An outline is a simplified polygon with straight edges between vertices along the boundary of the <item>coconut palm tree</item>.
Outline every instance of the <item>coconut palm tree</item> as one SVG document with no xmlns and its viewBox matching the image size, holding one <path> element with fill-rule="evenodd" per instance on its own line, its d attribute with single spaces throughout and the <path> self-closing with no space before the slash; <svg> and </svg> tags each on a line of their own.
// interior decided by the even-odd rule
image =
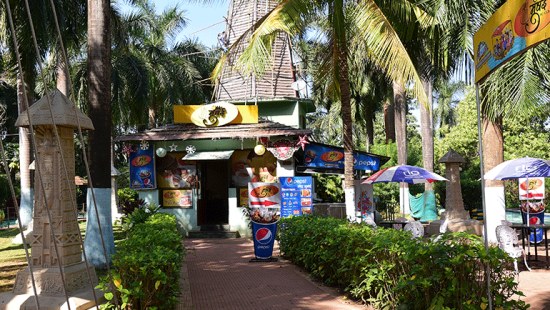
<svg viewBox="0 0 550 310">
<path fill-rule="evenodd" d="M 88 67 L 87 100 L 88 114 L 94 125 L 95 130 L 88 132 L 88 160 L 90 169 L 89 182 L 93 187 L 88 190 L 87 204 L 88 208 L 86 234 L 84 245 L 89 262 L 99 268 L 106 268 L 108 263 L 107 258 L 115 253 L 111 217 L 111 125 L 111 69 L 110 0 L 101 0 L 97 1 L 89 1 L 88 14 L 88 56 L 87 61 Z"/>
<path fill-rule="evenodd" d="M 316 73 L 318 81 L 328 81 L 331 85 L 329 95 L 342 103 L 343 136 L 345 172 L 346 203 L 349 217 L 353 214 L 354 206 L 353 167 L 353 138 L 351 100 L 348 63 L 350 50 L 361 49 L 365 58 L 381 67 L 392 80 L 402 85 L 409 81 L 414 81 L 414 93 L 425 104 L 426 96 L 419 77 L 407 52 L 392 26 L 375 1 L 369 0 L 349 2 L 342 0 L 324 1 L 284 0 L 262 18 L 239 39 L 232 46 L 220 61 L 213 74 L 215 78 L 220 74 L 222 67 L 229 59 L 238 57 L 236 46 L 251 34 L 248 46 L 236 62 L 236 68 L 243 71 L 245 76 L 252 72 L 260 77 L 269 63 L 271 48 L 278 32 L 283 31 L 292 36 L 302 33 L 312 24 L 314 18 L 321 17 L 323 21 L 319 25 L 319 40 L 325 42 L 330 48 L 322 56 L 321 69 Z M 402 17 L 407 19 L 411 25 L 426 23 L 427 16 L 406 1 L 392 2 L 403 12 Z M 349 31 L 352 26 L 357 29 L 352 38 Z"/>
<path fill-rule="evenodd" d="M 460 100 L 463 93 L 466 89 L 466 83 L 463 81 L 447 82 L 443 81 L 439 81 L 435 84 L 437 107 L 434 109 L 433 120 L 439 129 L 445 126 L 452 127 L 456 125 L 457 117 L 456 107 Z"/>
</svg>

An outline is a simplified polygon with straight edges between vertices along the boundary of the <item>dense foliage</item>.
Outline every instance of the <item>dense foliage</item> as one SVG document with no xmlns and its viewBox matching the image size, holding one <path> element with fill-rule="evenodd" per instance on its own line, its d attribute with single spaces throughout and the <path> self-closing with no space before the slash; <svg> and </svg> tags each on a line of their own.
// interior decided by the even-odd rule
<svg viewBox="0 0 550 310">
<path fill-rule="evenodd" d="M 114 293 L 110 288 L 108 277 L 104 277 L 98 287 L 105 291 L 105 297 L 110 301 L 104 308 L 114 308 L 113 298 L 117 298 L 120 309 L 172 309 L 178 301 L 179 290 L 178 286 L 179 272 L 186 254 L 186 250 L 182 242 L 183 237 L 176 229 L 176 219 L 174 215 L 163 213 L 158 213 L 151 216 L 143 223 L 136 225 L 127 239 L 121 241 L 117 248 L 117 252 L 113 257 L 113 266 L 112 275 L 115 288 Z"/>
<path fill-rule="evenodd" d="M 401 230 L 380 228 L 374 229 L 370 226 L 362 224 L 353 224 L 342 220 L 312 216 L 281 218 L 281 230 L 277 237 L 284 257 L 307 270 L 328 284 L 342 287 L 353 296 L 371 304 L 378 309 L 484 309 L 487 305 L 487 288 L 484 271 L 485 263 L 489 263 L 491 271 L 492 300 L 495 309 L 527 309 L 523 301 L 510 299 L 515 294 L 524 295 L 517 290 L 511 258 L 498 248 L 490 247 L 488 256 L 480 237 L 463 233 L 446 233 L 438 243 L 431 240 L 411 240 L 411 233 Z"/>
</svg>

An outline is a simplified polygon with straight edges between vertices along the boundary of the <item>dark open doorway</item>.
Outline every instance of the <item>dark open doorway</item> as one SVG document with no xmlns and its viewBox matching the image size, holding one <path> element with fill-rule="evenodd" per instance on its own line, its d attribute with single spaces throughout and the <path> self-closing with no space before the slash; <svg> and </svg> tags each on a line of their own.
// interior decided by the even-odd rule
<svg viewBox="0 0 550 310">
<path fill-rule="evenodd" d="M 199 226 L 204 225 L 213 225 L 228 224 L 228 195 L 229 177 L 228 166 L 229 164 L 227 160 L 212 160 L 200 162 L 201 195 L 198 201 L 197 218 L 197 223 Z"/>
</svg>

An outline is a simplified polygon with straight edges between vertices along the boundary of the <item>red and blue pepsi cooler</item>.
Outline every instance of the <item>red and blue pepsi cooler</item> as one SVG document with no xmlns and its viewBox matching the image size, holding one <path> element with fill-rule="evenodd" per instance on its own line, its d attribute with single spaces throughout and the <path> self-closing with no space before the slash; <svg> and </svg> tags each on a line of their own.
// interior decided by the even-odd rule
<svg viewBox="0 0 550 310">
<path fill-rule="evenodd" d="M 528 221 L 529 225 L 539 225 L 544 224 L 544 211 L 536 213 L 529 213 L 529 217 Z M 530 234 L 529 238 L 531 243 L 540 243 L 543 239 L 543 229 L 538 228 L 533 231 L 530 232 Z M 522 212 L 526 220 L 527 218 L 527 213 Z"/>
<path fill-rule="evenodd" d="M 254 250 L 256 259 L 267 260 L 271 259 L 272 257 L 273 250 L 276 231 L 277 226 L 277 222 L 273 223 L 260 223 L 252 222 L 253 235 L 254 243 Z"/>
</svg>

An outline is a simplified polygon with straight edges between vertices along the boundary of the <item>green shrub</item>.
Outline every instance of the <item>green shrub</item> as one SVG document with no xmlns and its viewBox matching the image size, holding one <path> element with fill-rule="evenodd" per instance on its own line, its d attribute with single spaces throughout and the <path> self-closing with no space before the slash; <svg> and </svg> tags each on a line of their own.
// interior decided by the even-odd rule
<svg viewBox="0 0 550 310">
<path fill-rule="evenodd" d="M 277 238 L 284 257 L 291 260 L 328 284 L 342 287 L 353 296 L 366 302 L 379 309 L 478 309 L 487 303 L 487 289 L 484 270 L 485 264 L 489 263 L 491 271 L 492 300 L 495 308 L 512 309 L 526 309 L 525 302 L 518 300 L 510 300 L 513 294 L 524 295 L 517 288 L 512 267 L 505 270 L 502 266 L 510 267 L 513 260 L 498 248 L 491 247 L 488 256 L 480 238 L 466 233 L 446 233 L 440 242 L 435 243 L 421 240 L 411 241 L 411 235 L 408 231 L 380 228 L 374 229 L 370 226 L 362 224 L 355 224 L 342 220 L 312 216 L 283 218 L 280 222 L 281 228 Z"/>
<path fill-rule="evenodd" d="M 174 215 L 163 213 L 156 213 L 147 218 L 145 222 L 136 224 L 134 228 L 127 239 L 121 241 L 117 248 L 117 253 L 113 255 L 113 262 L 114 270 L 112 274 L 115 290 L 114 294 L 110 288 L 108 277 L 102 278 L 101 283 L 98 287 L 105 291 L 105 297 L 111 302 L 105 305 L 105 309 L 114 307 L 112 300 L 116 297 L 121 309 L 173 309 L 178 301 L 179 289 L 178 284 L 179 274 L 186 252 L 182 242 L 182 235 L 176 230 L 176 219 Z"/>
</svg>

